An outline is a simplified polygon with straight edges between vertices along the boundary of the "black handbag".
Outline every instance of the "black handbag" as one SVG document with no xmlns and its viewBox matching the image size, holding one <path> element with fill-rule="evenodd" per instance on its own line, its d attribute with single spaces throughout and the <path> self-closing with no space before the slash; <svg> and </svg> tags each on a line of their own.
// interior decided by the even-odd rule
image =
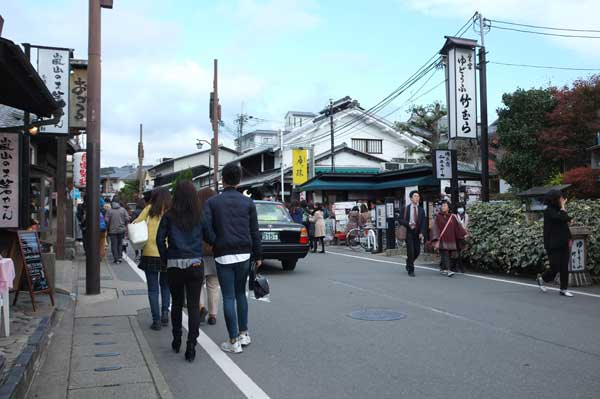
<svg viewBox="0 0 600 399">
<path fill-rule="evenodd" d="M 269 283 L 267 278 L 258 273 L 257 274 L 255 263 L 253 262 L 250 270 L 248 288 L 254 292 L 254 296 L 257 300 L 269 294 L 270 292 L 270 288 Z"/>
</svg>

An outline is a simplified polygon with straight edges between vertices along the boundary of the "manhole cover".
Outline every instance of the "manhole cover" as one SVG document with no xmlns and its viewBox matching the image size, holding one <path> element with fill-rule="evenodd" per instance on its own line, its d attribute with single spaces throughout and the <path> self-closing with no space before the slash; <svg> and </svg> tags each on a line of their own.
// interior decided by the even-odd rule
<svg viewBox="0 0 600 399">
<path fill-rule="evenodd" d="M 354 319 L 360 320 L 373 321 L 387 321 L 400 320 L 406 318 L 406 315 L 402 313 L 397 311 L 376 309 L 365 309 L 367 310 L 362 310 L 351 312 L 348 316 Z"/>
<path fill-rule="evenodd" d="M 123 295 L 127 296 L 136 295 L 147 295 L 148 293 L 146 289 L 126 289 L 122 290 Z"/>
</svg>

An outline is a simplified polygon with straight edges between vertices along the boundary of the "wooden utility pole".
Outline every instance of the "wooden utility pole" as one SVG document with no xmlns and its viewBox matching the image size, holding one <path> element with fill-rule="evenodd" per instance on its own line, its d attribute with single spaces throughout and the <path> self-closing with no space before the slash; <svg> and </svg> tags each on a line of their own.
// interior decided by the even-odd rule
<svg viewBox="0 0 600 399">
<path fill-rule="evenodd" d="M 138 198 L 142 198 L 143 192 L 143 161 L 144 157 L 143 138 L 143 126 L 141 123 L 140 126 L 139 134 L 138 153 L 139 168 L 138 175 Z"/>
<path fill-rule="evenodd" d="M 479 50 L 480 90 L 480 106 L 481 118 L 480 122 L 481 136 L 481 157 L 482 161 L 481 170 L 482 181 L 481 194 L 481 199 L 484 203 L 489 201 L 489 155 L 488 132 L 487 98 L 487 81 L 486 58 L 486 52 L 484 40 L 484 25 L 483 16 L 478 12 L 481 40 L 481 46 Z"/>
<path fill-rule="evenodd" d="M 86 266 L 86 295 L 100 295 L 100 237 L 99 222 L 100 208 L 99 203 L 100 187 L 101 103 L 101 8 L 112 8 L 112 0 L 89 0 L 88 52 L 88 82 L 86 144 L 87 168 L 86 197 L 87 225 Z"/>
<path fill-rule="evenodd" d="M 213 92 L 211 96 L 211 109 L 210 116 L 213 130 L 214 140 L 213 146 L 214 164 L 214 178 L 213 182 L 215 191 L 218 192 L 218 188 L 219 184 L 218 179 L 219 173 L 219 152 L 218 131 L 221 114 L 218 93 L 218 63 L 217 59 L 214 59 L 214 73 Z"/>
</svg>

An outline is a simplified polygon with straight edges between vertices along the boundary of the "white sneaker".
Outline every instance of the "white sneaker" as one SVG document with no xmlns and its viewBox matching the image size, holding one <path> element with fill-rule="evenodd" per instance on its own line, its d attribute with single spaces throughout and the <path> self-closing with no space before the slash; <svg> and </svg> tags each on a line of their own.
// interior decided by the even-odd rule
<svg viewBox="0 0 600 399">
<path fill-rule="evenodd" d="M 453 277 L 455 273 L 455 272 L 449 270 L 447 273 L 448 278 L 449 277 Z"/>
<path fill-rule="evenodd" d="M 239 340 L 237 340 L 233 343 L 231 343 L 229 339 L 228 341 L 222 343 L 221 345 L 221 349 L 226 352 L 233 353 L 242 353 L 243 351 L 242 347 Z"/>
<path fill-rule="evenodd" d="M 570 291 L 566 290 L 560 290 L 560 295 L 568 297 L 572 297 L 574 296 Z"/>
<path fill-rule="evenodd" d="M 448 273 L 448 270 L 442 269 L 444 270 L 440 270 L 440 274 L 445 275 L 449 274 Z"/>
<path fill-rule="evenodd" d="M 251 338 L 248 333 L 244 333 L 239 335 L 238 341 L 241 345 L 243 347 L 247 346 L 251 344 Z"/>
<path fill-rule="evenodd" d="M 538 285 L 538 286 L 542 292 L 547 292 L 547 289 L 544 284 L 544 281 L 541 275 L 538 275 L 536 280 Z"/>
</svg>

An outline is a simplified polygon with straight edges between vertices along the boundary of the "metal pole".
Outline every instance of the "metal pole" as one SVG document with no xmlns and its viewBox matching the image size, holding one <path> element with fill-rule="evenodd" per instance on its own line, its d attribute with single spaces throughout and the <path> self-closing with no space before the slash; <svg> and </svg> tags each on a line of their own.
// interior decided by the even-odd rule
<svg viewBox="0 0 600 399">
<path fill-rule="evenodd" d="M 213 149 L 213 145 L 214 141 L 215 140 L 211 139 L 210 144 L 209 154 L 208 163 L 208 179 L 209 183 L 208 186 L 210 187 L 211 168 L 211 160 Z"/>
<path fill-rule="evenodd" d="M 218 81 L 218 63 L 217 59 L 214 59 L 214 78 L 213 87 L 214 91 L 213 112 L 213 118 L 212 123 L 214 138 L 214 167 L 215 171 L 214 176 L 214 190 L 218 193 L 218 181 L 219 159 L 218 149 L 219 147 L 218 135 L 219 113 Z"/>
<path fill-rule="evenodd" d="M 99 222 L 99 194 L 100 154 L 101 90 L 101 13 L 100 0 L 89 0 L 88 62 L 88 86 L 87 109 L 87 144 L 86 148 L 87 164 L 86 200 L 87 206 L 87 232 L 86 275 L 86 294 L 91 295 L 100 294 L 100 268 L 99 243 L 100 239 Z"/>
<path fill-rule="evenodd" d="M 315 146 L 313 143 L 310 148 L 310 162 L 309 177 L 310 179 L 314 178 L 315 174 Z"/>
<path fill-rule="evenodd" d="M 281 161 L 280 159 L 281 189 L 281 202 L 285 202 L 284 197 L 285 182 L 284 181 L 284 161 L 283 140 L 283 133 L 282 129 L 279 129 L 280 149 Z"/>
<path fill-rule="evenodd" d="M 481 39 L 482 45 L 479 50 L 480 89 L 480 105 L 481 119 L 480 123 L 481 139 L 481 157 L 482 161 L 481 174 L 482 178 L 481 199 L 484 203 L 489 201 L 489 155 L 488 132 L 487 98 L 486 55 L 486 51 L 484 45 L 484 31 L 483 18 L 481 14 L 478 14 L 479 18 Z"/>
<path fill-rule="evenodd" d="M 141 198 L 143 194 L 143 160 L 144 156 L 143 141 L 143 125 L 140 123 L 139 141 L 138 146 L 138 159 L 139 163 L 138 180 L 138 197 Z"/>
<path fill-rule="evenodd" d="M 66 226 L 66 156 L 66 147 L 67 137 L 57 137 L 57 170 L 56 181 L 57 203 L 57 225 L 56 248 L 56 258 L 59 260 L 65 260 Z"/>
<path fill-rule="evenodd" d="M 335 145 L 334 140 L 334 135 L 333 114 L 333 101 L 334 100 L 330 99 L 329 112 L 330 119 L 331 149 L 331 169 L 332 173 L 335 173 L 334 148 Z"/>
</svg>

